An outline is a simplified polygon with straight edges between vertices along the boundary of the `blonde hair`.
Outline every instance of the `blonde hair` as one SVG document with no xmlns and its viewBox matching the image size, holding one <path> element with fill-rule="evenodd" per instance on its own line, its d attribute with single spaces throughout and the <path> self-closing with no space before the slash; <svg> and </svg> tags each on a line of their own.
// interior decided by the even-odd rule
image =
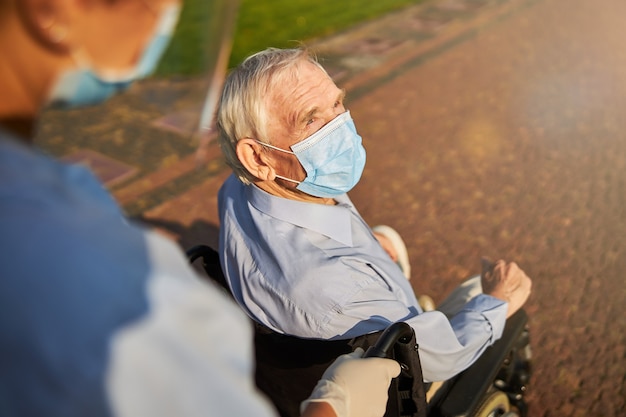
<svg viewBox="0 0 626 417">
<path fill-rule="evenodd" d="M 237 142 L 244 138 L 253 138 L 265 143 L 270 143 L 266 130 L 269 116 L 267 109 L 268 98 L 273 90 L 283 83 L 290 77 L 296 77 L 299 64 L 303 62 L 310 62 L 324 70 L 313 55 L 305 48 L 282 49 L 274 48 L 268 48 L 249 57 L 229 74 L 225 82 L 223 91 L 217 111 L 217 120 L 218 136 L 221 148 L 227 163 L 242 182 L 248 184 L 254 180 L 253 176 L 245 169 L 237 157 L 236 152 Z"/>
</svg>

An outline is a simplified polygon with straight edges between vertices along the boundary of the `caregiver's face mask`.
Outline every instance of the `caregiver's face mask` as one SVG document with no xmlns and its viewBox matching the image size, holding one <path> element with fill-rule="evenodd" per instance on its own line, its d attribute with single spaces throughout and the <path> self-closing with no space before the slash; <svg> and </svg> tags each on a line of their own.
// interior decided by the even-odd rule
<svg viewBox="0 0 626 417">
<path fill-rule="evenodd" d="M 295 155 L 307 174 L 306 178 L 300 182 L 277 174 L 278 178 L 298 184 L 296 189 L 313 196 L 324 198 L 331 198 L 349 191 L 357 184 L 361 176 L 365 165 L 366 157 L 365 149 L 362 145 L 362 139 L 357 132 L 349 111 L 338 116 L 312 135 L 290 147 L 292 151 L 286 150 L 258 141 L 261 145 L 286 153 Z"/>
<path fill-rule="evenodd" d="M 140 59 L 135 66 L 127 71 L 122 72 L 110 70 L 97 70 L 83 54 L 73 53 L 74 60 L 77 64 L 77 68 L 66 71 L 60 75 L 50 94 L 49 102 L 52 107 L 74 107 L 99 103 L 107 99 L 116 93 L 124 90 L 135 80 L 145 77 L 153 72 L 170 41 L 173 32 L 179 18 L 180 5 L 175 2 L 164 7 L 158 20 L 154 33 L 144 49 Z"/>
</svg>

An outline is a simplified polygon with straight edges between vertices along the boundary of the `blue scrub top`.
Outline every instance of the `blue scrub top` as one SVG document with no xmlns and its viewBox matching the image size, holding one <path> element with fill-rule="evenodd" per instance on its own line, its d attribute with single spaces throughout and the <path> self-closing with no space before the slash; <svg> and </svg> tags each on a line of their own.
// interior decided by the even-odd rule
<svg viewBox="0 0 626 417">
<path fill-rule="evenodd" d="M 86 168 L 62 164 L 0 131 L 0 416 L 117 416 L 274 415 L 270 405 L 257 394 L 253 381 L 252 331 L 246 318 L 234 304 L 213 287 L 198 279 L 178 246 L 158 234 L 129 223 L 118 206 L 94 176 Z"/>
</svg>

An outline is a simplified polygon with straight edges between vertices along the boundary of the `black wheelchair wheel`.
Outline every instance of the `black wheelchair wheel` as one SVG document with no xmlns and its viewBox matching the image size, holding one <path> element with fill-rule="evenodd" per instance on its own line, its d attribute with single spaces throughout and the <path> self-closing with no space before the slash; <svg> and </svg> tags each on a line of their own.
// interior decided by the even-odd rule
<svg viewBox="0 0 626 417">
<path fill-rule="evenodd" d="M 509 417 L 518 416 L 518 414 L 511 411 L 510 403 L 508 397 L 503 391 L 496 390 L 485 396 L 473 417 Z"/>
</svg>

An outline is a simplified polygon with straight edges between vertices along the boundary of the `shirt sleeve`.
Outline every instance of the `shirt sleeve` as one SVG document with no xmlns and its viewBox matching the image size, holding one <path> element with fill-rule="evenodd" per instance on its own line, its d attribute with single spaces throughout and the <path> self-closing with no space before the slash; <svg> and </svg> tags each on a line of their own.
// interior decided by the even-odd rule
<svg viewBox="0 0 626 417">
<path fill-rule="evenodd" d="M 494 342 L 501 337 L 506 319 L 507 303 L 488 295 L 478 295 L 468 302 L 460 312 L 450 319 L 439 311 L 421 312 L 415 308 L 407 307 L 393 292 L 385 291 L 380 285 L 371 285 L 356 294 L 351 302 L 347 304 L 335 322 L 340 323 L 344 320 L 348 323 L 358 319 L 358 324 L 350 329 L 342 338 L 351 337 L 377 331 L 396 321 L 405 321 L 414 329 L 419 347 L 419 352 L 425 381 L 439 381 L 448 379 L 467 368 Z"/>
</svg>

